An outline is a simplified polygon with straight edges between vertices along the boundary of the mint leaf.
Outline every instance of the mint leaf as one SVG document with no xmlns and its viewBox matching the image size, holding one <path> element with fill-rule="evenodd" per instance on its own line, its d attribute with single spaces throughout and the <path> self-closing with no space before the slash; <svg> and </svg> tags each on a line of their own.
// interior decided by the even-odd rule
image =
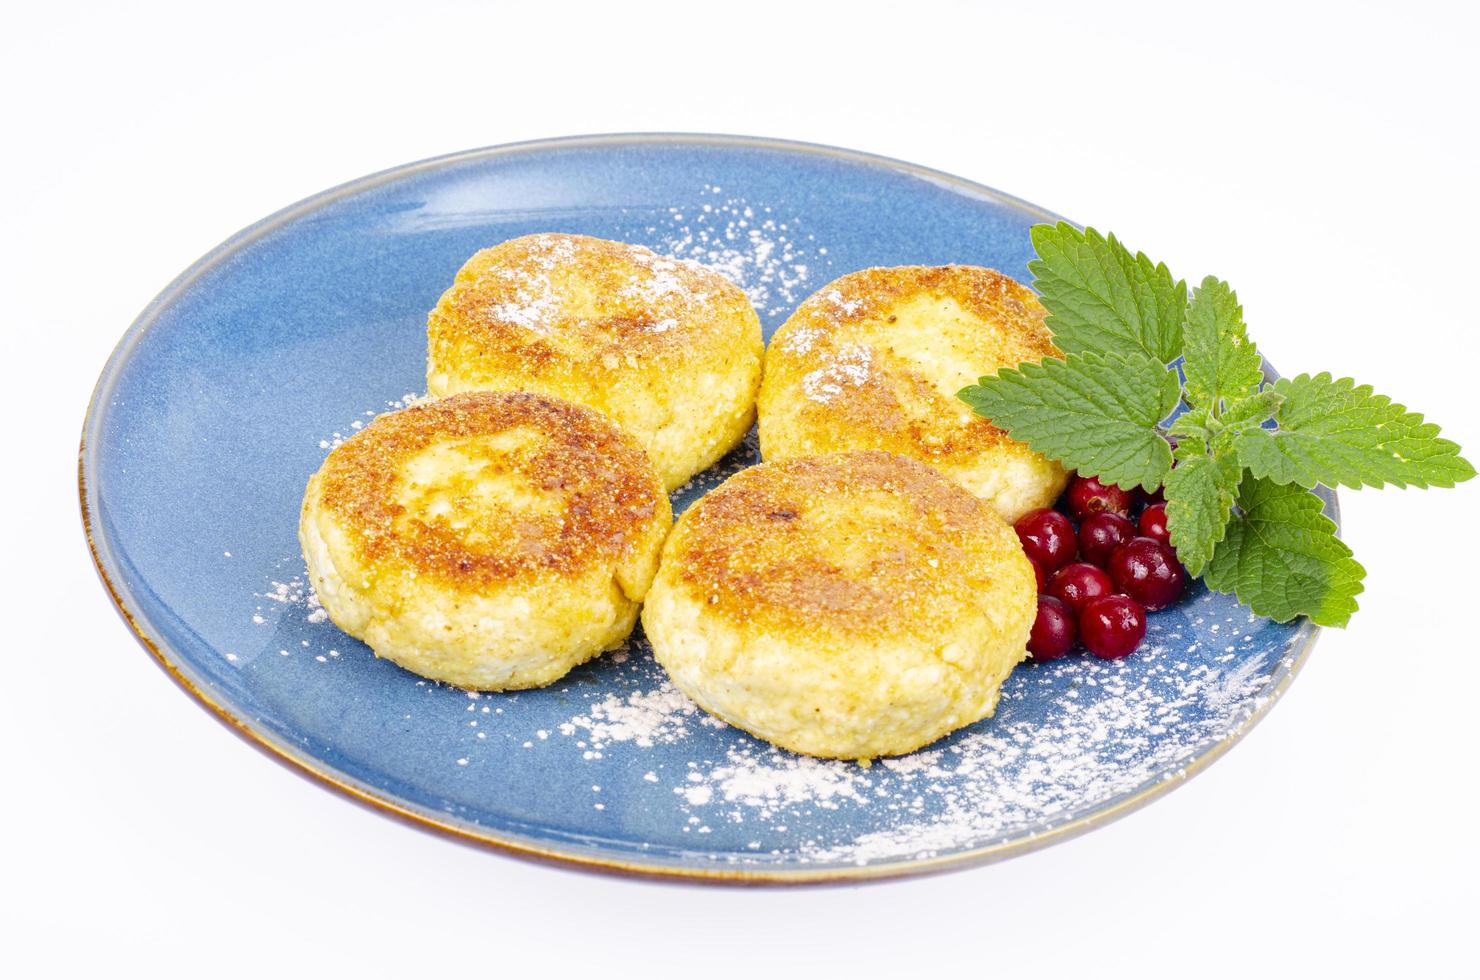
<svg viewBox="0 0 1480 980">
<path fill-rule="evenodd" d="M 1171 543 L 1189 574 L 1195 576 L 1201 573 L 1214 553 L 1215 546 L 1224 539 L 1242 469 L 1230 451 L 1210 455 L 1194 440 L 1179 445 L 1176 455 L 1178 463 L 1165 480 L 1164 492 Z"/>
<path fill-rule="evenodd" d="M 1004 369 L 959 392 L 960 398 L 999 428 L 1040 453 L 1082 473 L 1128 488 L 1137 483 L 1150 490 L 1160 485 L 1171 466 L 1171 452 L 1157 425 L 1174 409 L 1181 397 L 1177 375 L 1143 353 L 1128 355 L 1077 354 Z"/>
<path fill-rule="evenodd" d="M 1090 352 L 1129 354 L 1142 353 L 1165 365 L 1182 353 L 1182 330 L 1187 292 L 1186 282 L 1175 281 L 1165 265 L 1155 265 L 1141 252 L 1134 256 L 1113 236 L 1103 237 L 1091 227 L 1082 232 L 1062 221 L 1056 225 L 1035 225 L 1030 233 L 1038 258 L 1028 265 L 1035 278 L 1034 285 L 1050 315 L 1046 322 L 1057 346 L 1067 354 Z"/>
<path fill-rule="evenodd" d="M 1209 275 L 1193 293 L 1184 329 L 1184 371 L 1189 399 L 1193 405 L 1221 412 L 1223 402 L 1242 399 L 1259 385 L 1263 377 L 1260 357 L 1254 344 L 1248 340 L 1237 295 L 1228 285 L 1215 277 Z"/>
<path fill-rule="evenodd" d="M 1211 408 L 1190 408 L 1176 418 L 1168 430 L 1173 442 L 1181 445 L 1190 452 L 1174 451 L 1175 457 L 1179 460 L 1211 451 L 1217 454 L 1231 452 L 1238 434 L 1247 428 L 1256 427 L 1273 418 L 1283 399 L 1273 389 L 1267 389 L 1235 402 L 1216 418 Z"/>
<path fill-rule="evenodd" d="M 1449 487 L 1475 476 L 1475 468 L 1460 456 L 1456 443 L 1438 437 L 1439 427 L 1364 385 L 1358 387 L 1350 378 L 1335 380 L 1327 373 L 1278 380 L 1271 388 L 1284 399 L 1275 415 L 1278 431 L 1251 428 L 1239 433 L 1235 443 L 1239 460 L 1253 475 L 1280 483 L 1312 487 L 1319 483 L 1357 488 L 1384 484 Z"/>
<path fill-rule="evenodd" d="M 1193 408 L 1184 412 L 1175 419 L 1169 429 L 1169 434 L 1178 445 L 1178 451 L 1174 454 L 1180 460 L 1184 454 L 1200 454 L 1206 452 L 1221 428 L 1213 419 L 1211 410 L 1204 408 Z"/>
<path fill-rule="evenodd" d="M 1224 539 L 1231 514 L 1234 496 L 1242 471 L 1235 459 L 1228 455 L 1216 457 L 1204 454 L 1180 463 L 1169 475 L 1164 487 L 1168 526 L 1171 542 L 1188 573 L 1193 576 L 1200 575 L 1213 555 L 1215 547 Z"/>
<path fill-rule="evenodd" d="M 1107 482 L 1151 488 L 1164 482 L 1169 535 L 1185 566 L 1215 589 L 1234 592 L 1258 614 L 1285 621 L 1303 613 L 1322 625 L 1345 625 L 1354 611 L 1365 574 L 1308 488 L 1323 482 L 1333 486 L 1450 486 L 1475 476 L 1475 469 L 1436 426 L 1365 386 L 1326 374 L 1304 375 L 1265 386 L 1260 355 L 1247 333 L 1237 295 L 1228 284 L 1210 275 L 1193 291 L 1142 253 L 1132 253 L 1113 236 L 1060 223 L 1031 228 L 1037 258 L 1029 264 L 1056 343 L 1067 357 L 1005 370 L 958 393 L 975 411 L 1042 454 Z M 1184 399 L 1189 407 L 1164 433 L 1159 423 Z M 1164 366 L 1180 357 L 1185 386 Z"/>
<path fill-rule="evenodd" d="M 1271 386 L 1262 390 L 1257 393 L 1233 402 L 1226 407 L 1218 420 L 1223 430 L 1236 432 L 1248 427 L 1257 426 L 1275 417 L 1284 400 L 1284 396 Z"/>
<path fill-rule="evenodd" d="M 1364 568 L 1352 558 L 1351 550 L 1335 536 L 1336 525 L 1322 514 L 1322 501 L 1308 490 L 1246 475 L 1237 494 L 1237 512 L 1205 569 L 1205 582 L 1211 589 L 1233 593 L 1256 613 L 1283 622 L 1304 614 L 1322 626 L 1345 626 L 1357 606 L 1355 598 L 1363 589 Z"/>
</svg>

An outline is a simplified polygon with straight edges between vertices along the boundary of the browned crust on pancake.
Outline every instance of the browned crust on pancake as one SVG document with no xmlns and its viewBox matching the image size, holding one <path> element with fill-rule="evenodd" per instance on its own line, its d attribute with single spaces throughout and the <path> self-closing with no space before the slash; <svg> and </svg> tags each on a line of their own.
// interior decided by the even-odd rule
<svg viewBox="0 0 1480 980">
<path fill-rule="evenodd" d="M 429 350 L 432 369 L 474 378 L 487 371 L 541 378 L 613 370 L 635 358 L 678 364 L 701 358 L 715 345 L 706 336 L 717 328 L 728 333 L 749 326 L 756 318 L 743 291 L 723 275 L 692 262 L 660 256 L 645 247 L 580 235 L 545 233 L 520 237 L 477 252 L 464 264 L 429 316 Z"/>
<path fill-rule="evenodd" d="M 826 424 L 838 426 L 841 446 L 880 449 L 909 455 L 934 464 L 972 458 L 986 450 L 1011 445 L 1009 435 L 986 419 L 975 416 L 955 426 L 941 425 L 944 412 L 912 411 L 907 402 L 923 402 L 927 405 L 942 407 L 947 400 L 928 382 L 904 368 L 889 378 L 875 372 L 845 396 L 825 405 L 804 404 L 802 411 L 807 415 L 827 413 Z"/>
<path fill-rule="evenodd" d="M 332 452 L 318 474 L 319 503 L 346 533 L 361 561 L 370 569 L 394 565 L 456 584 L 460 588 L 484 587 L 543 573 L 574 574 L 601 560 L 626 559 L 655 520 L 666 520 L 667 501 L 650 460 L 634 440 L 599 412 L 545 396 L 521 392 L 477 392 L 456 395 L 380 416 Z M 543 513 L 514 512 L 508 508 L 481 506 L 464 495 L 452 515 L 462 527 L 429 515 L 408 513 L 396 499 L 407 478 L 401 467 L 427 448 L 453 440 L 473 440 L 463 444 L 491 477 L 513 477 L 555 503 Z M 520 429 L 536 435 L 514 451 L 485 449 L 476 440 Z"/>
<path fill-rule="evenodd" d="M 920 294 L 947 295 L 984 320 L 999 320 L 1014 324 L 1021 330 L 1017 346 L 1003 349 L 1003 356 L 1014 356 L 1022 349 L 1044 356 L 1060 355 L 1043 323 L 1047 313 L 1032 290 L 1008 276 L 988 268 L 956 264 L 941 266 L 909 266 L 868 268 L 841 276 L 807 299 L 796 314 L 821 315 L 837 327 L 887 316 L 889 309 Z M 843 297 L 841 303 L 827 295 L 834 289 Z"/>
<path fill-rule="evenodd" d="M 867 347 L 871 355 L 870 369 L 860 380 L 842 385 L 839 394 L 823 403 L 796 394 L 784 403 L 799 414 L 798 422 L 815 430 L 818 449 L 884 449 L 934 463 L 965 462 L 995 448 L 1019 446 L 989 421 L 969 413 L 959 401 L 941 392 L 889 348 L 888 335 L 894 311 L 922 296 L 954 299 L 966 313 L 995 328 L 980 330 L 972 356 L 981 373 L 1061 355 L 1044 323 L 1047 313 L 1029 288 L 994 270 L 970 265 L 870 268 L 840 277 L 808 298 L 778 331 L 768 347 L 761 411 L 780 386 L 800 385 L 806 372 L 829 369 L 847 358 L 850 345 Z"/>
<path fill-rule="evenodd" d="M 948 626 L 954 612 L 979 601 L 980 591 L 999 575 L 1015 576 L 1031 588 L 1031 575 L 1014 534 L 986 505 L 932 468 L 896 454 L 868 451 L 799 458 L 756 466 L 739 473 L 696 503 L 682 518 L 664 555 L 664 564 L 674 563 L 676 578 L 707 611 L 742 625 L 761 623 L 802 634 L 911 635 L 937 639 Z"/>
</svg>

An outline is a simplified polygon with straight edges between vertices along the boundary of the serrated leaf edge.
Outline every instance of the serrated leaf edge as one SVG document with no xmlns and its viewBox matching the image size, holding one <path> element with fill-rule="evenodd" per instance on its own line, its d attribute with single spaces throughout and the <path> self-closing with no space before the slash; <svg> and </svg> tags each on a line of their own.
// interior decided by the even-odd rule
<svg viewBox="0 0 1480 980">
<path fill-rule="evenodd" d="M 1057 237 L 1068 236 L 1077 244 L 1094 246 L 1092 256 L 1104 275 L 1105 268 L 1098 247 L 1102 246 L 1114 256 L 1123 255 L 1138 274 L 1145 276 L 1142 284 L 1156 290 L 1156 280 L 1164 276 L 1179 300 L 1179 318 L 1168 328 L 1176 333 L 1172 351 L 1150 350 L 1139 336 L 1121 336 L 1122 340 L 1137 351 L 1164 365 L 1181 355 L 1184 346 L 1183 333 L 1188 295 L 1187 281 L 1175 277 L 1165 263 L 1154 262 L 1142 251 L 1132 252 L 1112 233 L 1102 234 L 1091 225 L 1081 229 L 1065 221 L 1042 223 L 1030 227 L 1029 233 L 1036 257 L 1027 264 L 1035 279 L 1033 284 L 1050 315 L 1044 323 L 1054 335 L 1053 321 L 1058 314 L 1051 307 L 1056 303 L 1038 283 L 1049 278 L 1064 279 L 1044 256 L 1046 242 L 1060 257 L 1066 253 Z M 1138 316 L 1143 322 L 1160 323 L 1159 308 L 1152 309 L 1154 316 L 1149 317 L 1133 280 L 1129 285 Z M 1114 311 L 1117 306 L 1106 297 L 1086 287 L 1085 291 L 1102 307 Z M 1065 353 L 1113 353 L 1088 348 L 1070 350 L 1065 347 Z M 1129 328 L 1129 324 L 1116 314 L 1122 325 Z"/>
<path fill-rule="evenodd" d="M 1366 568 L 1355 558 L 1351 549 L 1339 536 L 1339 526 L 1324 513 L 1324 502 L 1311 490 L 1305 488 L 1301 491 L 1316 503 L 1315 516 L 1321 524 L 1319 528 L 1344 549 L 1345 553 L 1338 563 L 1348 564 L 1352 570 L 1352 594 L 1349 599 L 1350 607 L 1338 618 L 1321 618 L 1318 612 L 1300 612 L 1281 620 L 1276 611 L 1265 605 L 1263 595 L 1249 595 L 1239 587 L 1243 576 L 1238 575 L 1231 588 L 1223 588 L 1215 584 L 1204 574 L 1204 583 L 1212 591 L 1234 594 L 1238 600 L 1258 615 L 1280 622 L 1287 622 L 1303 616 L 1318 626 L 1337 628 L 1344 628 L 1359 609 L 1357 598 L 1365 592 Z M 1225 527 L 1224 538 L 1219 541 L 1220 546 L 1227 538 L 1227 530 L 1236 520 L 1248 518 L 1236 510 Z M 1246 472 L 1244 480 L 1260 479 Z M 1243 497 L 1242 487 L 1235 499 Z M 1258 534 L 1251 525 L 1250 533 Z M 1271 551 L 1279 551 L 1269 544 Z"/>
</svg>

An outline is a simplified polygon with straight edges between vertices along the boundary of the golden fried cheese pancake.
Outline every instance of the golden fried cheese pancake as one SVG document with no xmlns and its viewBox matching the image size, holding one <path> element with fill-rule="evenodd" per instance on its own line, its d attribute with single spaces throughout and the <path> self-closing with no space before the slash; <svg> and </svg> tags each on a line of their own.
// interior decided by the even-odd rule
<svg viewBox="0 0 1480 980">
<path fill-rule="evenodd" d="M 954 265 L 865 269 L 837 279 L 806 300 L 770 340 L 758 405 L 762 457 L 769 461 L 836 451 L 881 449 L 909 456 L 935 467 L 984 500 L 1009 523 L 1035 508 L 1051 505 L 1069 478 L 1064 468 L 1011 439 L 955 397 L 962 388 L 1003 367 L 1060 355 L 1043 323 L 1046 313 L 1029 289 L 990 269 Z"/>
<path fill-rule="evenodd" d="M 542 686 L 627 638 L 655 572 L 658 554 L 672 521 L 669 502 L 651 462 L 633 438 L 596 411 L 535 393 L 465 393 L 381 416 L 333 451 L 306 486 L 299 536 L 312 584 L 333 622 L 383 656 L 421 675 L 469 689 L 502 690 Z"/>
<path fill-rule="evenodd" d="M 730 478 L 682 515 L 667 543 L 641 618 L 656 655 L 681 690 L 715 716 L 780 746 L 809 755 L 856 759 L 905 753 L 993 713 L 1002 682 L 1023 657 L 1036 610 L 1035 576 L 1014 532 L 981 501 L 928 466 L 899 455 L 867 451 L 762 463 Z"/>
<path fill-rule="evenodd" d="M 732 449 L 752 425 L 763 356 L 760 321 L 743 291 L 721 274 L 692 262 L 662 257 L 640 246 L 577 235 L 541 234 L 514 239 L 476 253 L 462 268 L 429 317 L 428 390 L 433 397 L 468 390 L 534 390 L 599 409 L 632 433 L 651 456 L 667 490 L 674 489 Z"/>
</svg>

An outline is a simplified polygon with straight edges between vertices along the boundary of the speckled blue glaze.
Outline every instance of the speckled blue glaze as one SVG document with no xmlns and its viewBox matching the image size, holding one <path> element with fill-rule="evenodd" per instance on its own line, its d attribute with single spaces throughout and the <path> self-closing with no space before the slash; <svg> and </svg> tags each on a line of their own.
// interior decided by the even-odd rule
<svg viewBox="0 0 1480 980">
<path fill-rule="evenodd" d="M 599 137 L 495 148 L 417 164 L 350 184 L 288 209 L 228 241 L 171 285 L 127 333 L 102 375 L 84 431 L 83 501 L 100 570 L 136 629 L 180 682 L 250 737 L 307 770 L 387 808 L 472 838 L 584 863 L 664 873 L 788 880 L 901 873 L 990 859 L 1080 832 L 1146 801 L 1222 752 L 1258 719 L 1292 677 L 1316 632 L 1308 623 L 1274 624 L 1196 586 L 1179 606 L 1152 617 L 1147 648 L 1118 665 L 1081 657 L 1018 669 L 996 717 L 949 738 L 923 757 L 866 770 L 844 763 L 802 763 L 731 729 L 672 712 L 651 746 L 602 724 L 602 702 L 633 708 L 664 681 L 639 633 L 625 657 L 603 657 L 546 690 L 479 697 L 423 681 L 375 657 L 317 613 L 304 595 L 295 529 L 302 488 L 333 442 L 406 394 L 424 391 L 425 316 L 462 262 L 476 249 L 525 233 L 552 229 L 633 241 L 726 265 L 753 290 L 769 336 L 799 300 L 837 275 L 871 265 L 960 262 L 987 265 L 1026 280 L 1030 226 L 1051 214 L 958 178 L 848 151 L 729 137 Z M 675 497 L 675 511 L 757 456 L 752 440 Z"/>
</svg>

